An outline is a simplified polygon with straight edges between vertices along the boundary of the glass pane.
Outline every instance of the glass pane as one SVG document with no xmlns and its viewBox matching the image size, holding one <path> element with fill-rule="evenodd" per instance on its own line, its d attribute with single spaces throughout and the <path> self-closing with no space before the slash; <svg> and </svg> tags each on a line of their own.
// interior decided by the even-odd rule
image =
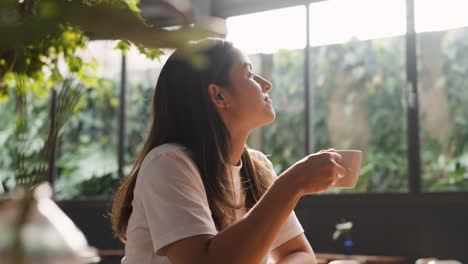
<svg viewBox="0 0 468 264">
<path fill-rule="evenodd" d="M 253 64 L 254 71 L 271 82 L 274 88 L 269 92 L 276 114 L 276 120 L 270 125 L 252 131 L 249 136 L 248 145 L 253 148 L 264 152 L 270 159 L 274 165 L 276 172 L 280 173 L 305 155 L 305 130 L 304 107 L 304 50 L 306 40 L 305 27 L 306 29 L 305 6 L 301 6 L 228 18 L 228 34 L 227 39 L 231 40 L 235 45 L 248 54 Z"/>
<path fill-rule="evenodd" d="M 423 32 L 438 31 L 468 26 L 468 16 L 466 15 L 467 5 L 467 1 L 455 0 L 414 0 L 415 12 L 415 31 L 418 33 Z"/>
<path fill-rule="evenodd" d="M 303 50 L 282 50 L 272 55 L 272 67 L 271 80 L 273 87 L 269 94 L 273 101 L 273 105 L 276 113 L 276 120 L 270 125 L 266 126 L 263 132 L 263 152 L 268 155 L 271 154 L 270 159 L 274 165 L 277 173 L 280 173 L 296 162 L 301 159 L 306 155 L 305 130 L 305 104 L 304 100 L 305 96 L 304 83 L 304 64 L 305 58 Z"/>
<path fill-rule="evenodd" d="M 420 33 L 417 35 L 419 58 L 419 86 L 421 142 L 422 176 L 423 191 L 468 191 L 468 26 L 450 30 Z"/>
<path fill-rule="evenodd" d="M 82 197 L 97 197 L 101 198 L 110 197 L 115 189 L 115 185 L 118 179 L 118 156 L 117 152 L 119 127 L 118 123 L 121 62 L 121 52 L 114 49 L 116 43 L 112 41 L 91 41 L 82 55 L 85 61 L 89 61 L 92 56 L 98 61 L 98 78 L 96 87 L 89 87 L 79 101 L 79 108 L 64 127 L 62 136 L 58 146 L 58 154 L 57 163 L 58 171 L 55 185 L 56 197 L 60 199 L 66 199 Z"/>
<path fill-rule="evenodd" d="M 126 109 L 126 129 L 125 133 L 124 172 L 126 174 L 130 172 L 134 162 L 142 147 L 149 128 L 150 114 L 152 106 L 152 98 L 158 77 L 163 65 L 173 51 L 171 50 L 165 50 L 165 55 L 161 56 L 159 60 L 150 60 L 144 55 L 140 54 L 137 48 L 133 46 L 127 53 L 126 61 L 127 65 Z"/>
<path fill-rule="evenodd" d="M 271 11 L 261 12 L 227 18 L 227 40 L 234 42 L 237 47 L 248 54 L 265 53 L 273 53 L 280 49 L 287 49 L 291 50 L 304 48 L 306 44 L 306 27 L 305 6 L 294 7 L 279 9 Z"/>
<path fill-rule="evenodd" d="M 312 46 L 317 46 L 343 43 L 353 39 L 364 40 L 404 35 L 406 31 L 406 1 L 398 0 L 329 0 L 311 4 L 310 7 L 310 42 Z"/>
<path fill-rule="evenodd" d="M 8 86 L 2 87 L 8 90 L 8 97 L 5 101 L 0 100 L 0 121 L 1 119 L 0 131 L 0 196 L 4 193 L 12 190 L 16 184 L 16 177 L 19 173 L 18 154 L 24 155 L 24 168 L 26 168 L 26 173 L 31 173 L 33 168 L 37 168 L 39 160 L 39 155 L 44 146 L 49 128 L 50 98 L 50 91 L 44 87 L 37 87 L 33 90 L 31 87 L 34 83 L 30 80 L 25 106 L 26 127 L 23 131 L 18 125 L 17 109 L 19 109 L 17 101 L 17 94 L 15 90 L 16 85 L 16 81 L 9 82 Z M 19 140 L 20 136 L 23 140 Z M 34 174 L 30 176 L 38 176 Z"/>
<path fill-rule="evenodd" d="M 3 124 L 0 128 L 0 145 L 2 146 L 0 149 L 0 194 L 10 190 L 14 187 L 15 183 L 15 170 L 13 152 L 15 151 L 15 147 L 13 143 L 15 137 L 14 135 L 15 125 L 16 121 L 15 106 L 13 89 L 11 89 L 9 94 L 9 98 L 5 101 L 0 101 L 0 121 L 1 119 Z"/>
<path fill-rule="evenodd" d="M 406 130 L 406 116 L 404 108 L 405 68 L 404 46 L 405 18 L 405 0 L 338 1 L 334 0 L 310 4 L 311 26 L 311 67 L 310 71 L 312 97 L 311 104 L 311 114 L 313 121 L 310 137 L 314 144 L 316 151 L 329 148 L 342 149 L 356 149 L 364 151 L 360 178 L 355 189 L 330 189 L 328 193 L 359 192 L 404 192 L 408 190 L 408 178 Z M 316 20 L 316 16 L 320 16 L 320 22 Z M 333 31 L 332 35 L 325 34 Z"/>
</svg>

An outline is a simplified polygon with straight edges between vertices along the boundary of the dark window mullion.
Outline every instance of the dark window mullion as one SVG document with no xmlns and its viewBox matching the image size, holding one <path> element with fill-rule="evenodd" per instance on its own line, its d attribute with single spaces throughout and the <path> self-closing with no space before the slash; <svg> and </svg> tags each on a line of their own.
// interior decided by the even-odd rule
<svg viewBox="0 0 468 264">
<path fill-rule="evenodd" d="M 56 112 L 57 96 L 57 92 L 56 87 L 55 87 L 51 89 L 51 104 L 49 116 L 50 116 L 50 126 L 49 131 L 53 131 L 57 128 L 55 128 L 56 124 Z M 55 149 L 53 157 L 50 158 L 48 166 L 49 170 L 48 180 L 52 187 L 53 189 L 57 171 L 56 164 L 56 159 L 57 155 L 56 155 L 58 147 L 58 143 L 56 143 L 54 147 Z"/>
<path fill-rule="evenodd" d="M 305 54 L 304 84 L 305 94 L 304 98 L 305 100 L 305 131 L 306 135 L 305 136 L 306 145 L 305 147 L 306 155 L 313 152 L 314 150 L 313 124 L 311 121 L 312 94 L 311 88 L 310 73 L 310 67 L 311 63 L 310 58 L 310 13 L 309 6 L 310 5 L 306 4 L 306 46 L 304 50 Z"/>
<path fill-rule="evenodd" d="M 413 194 L 421 192 L 420 152 L 419 131 L 418 91 L 417 86 L 417 65 L 416 42 L 414 11 L 414 0 L 406 0 L 407 16 L 406 50 L 406 63 L 407 85 L 406 89 L 407 111 L 407 126 L 408 132 L 407 136 L 408 152 L 409 187 L 409 192 Z"/>
<path fill-rule="evenodd" d="M 119 178 L 123 178 L 124 155 L 125 139 L 125 109 L 126 93 L 125 95 L 126 87 L 126 79 L 127 75 L 126 68 L 126 56 L 122 53 L 121 75 L 120 96 L 119 119 L 119 126 L 118 149 L 118 174 Z"/>
</svg>

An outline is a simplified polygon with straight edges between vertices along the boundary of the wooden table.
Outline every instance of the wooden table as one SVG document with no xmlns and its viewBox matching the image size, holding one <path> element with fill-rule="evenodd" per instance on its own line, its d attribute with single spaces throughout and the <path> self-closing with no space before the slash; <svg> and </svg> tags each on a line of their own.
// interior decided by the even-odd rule
<svg viewBox="0 0 468 264">
<path fill-rule="evenodd" d="M 98 253 L 100 257 L 123 257 L 125 255 L 125 251 L 122 249 L 118 249 L 114 250 L 99 250 Z"/>
<path fill-rule="evenodd" d="M 377 256 L 359 255 L 355 255 L 347 256 L 340 254 L 316 253 L 317 264 L 327 264 L 331 261 L 336 260 L 350 259 L 357 260 L 363 264 L 409 264 L 409 257 L 393 256 Z M 124 249 L 119 249 L 117 250 L 99 250 L 99 257 L 124 257 Z"/>
<path fill-rule="evenodd" d="M 320 264 L 325 264 L 331 262 L 329 261 L 338 260 L 349 259 L 356 260 L 364 264 L 409 264 L 410 262 L 409 257 L 397 256 L 377 256 L 359 255 L 355 255 L 347 256 L 340 254 L 316 253 L 317 263 Z"/>
</svg>

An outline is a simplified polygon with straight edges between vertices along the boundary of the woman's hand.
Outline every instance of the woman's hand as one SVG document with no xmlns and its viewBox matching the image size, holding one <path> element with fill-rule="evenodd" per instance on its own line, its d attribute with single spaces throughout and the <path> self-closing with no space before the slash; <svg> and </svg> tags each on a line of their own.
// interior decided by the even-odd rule
<svg viewBox="0 0 468 264">
<path fill-rule="evenodd" d="M 288 178 L 288 181 L 292 181 L 295 186 L 299 189 L 301 194 L 312 194 L 327 191 L 334 183 L 345 175 L 345 169 L 341 166 L 342 162 L 342 157 L 333 149 L 322 151 L 307 156 L 297 162 L 285 171 L 281 176 Z"/>
</svg>

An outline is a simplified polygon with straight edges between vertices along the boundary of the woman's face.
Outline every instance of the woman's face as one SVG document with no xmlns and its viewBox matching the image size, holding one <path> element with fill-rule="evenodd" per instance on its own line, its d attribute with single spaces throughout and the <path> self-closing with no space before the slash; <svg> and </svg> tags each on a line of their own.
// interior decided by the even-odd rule
<svg viewBox="0 0 468 264">
<path fill-rule="evenodd" d="M 249 59 L 245 54 L 235 47 L 233 50 L 233 63 L 229 72 L 231 86 L 226 90 L 228 107 L 224 110 L 225 122 L 235 125 L 237 127 L 248 130 L 271 123 L 275 118 L 275 113 L 272 104 L 272 102 L 267 93 L 272 87 L 271 83 L 259 76 L 255 74 Z"/>
</svg>

